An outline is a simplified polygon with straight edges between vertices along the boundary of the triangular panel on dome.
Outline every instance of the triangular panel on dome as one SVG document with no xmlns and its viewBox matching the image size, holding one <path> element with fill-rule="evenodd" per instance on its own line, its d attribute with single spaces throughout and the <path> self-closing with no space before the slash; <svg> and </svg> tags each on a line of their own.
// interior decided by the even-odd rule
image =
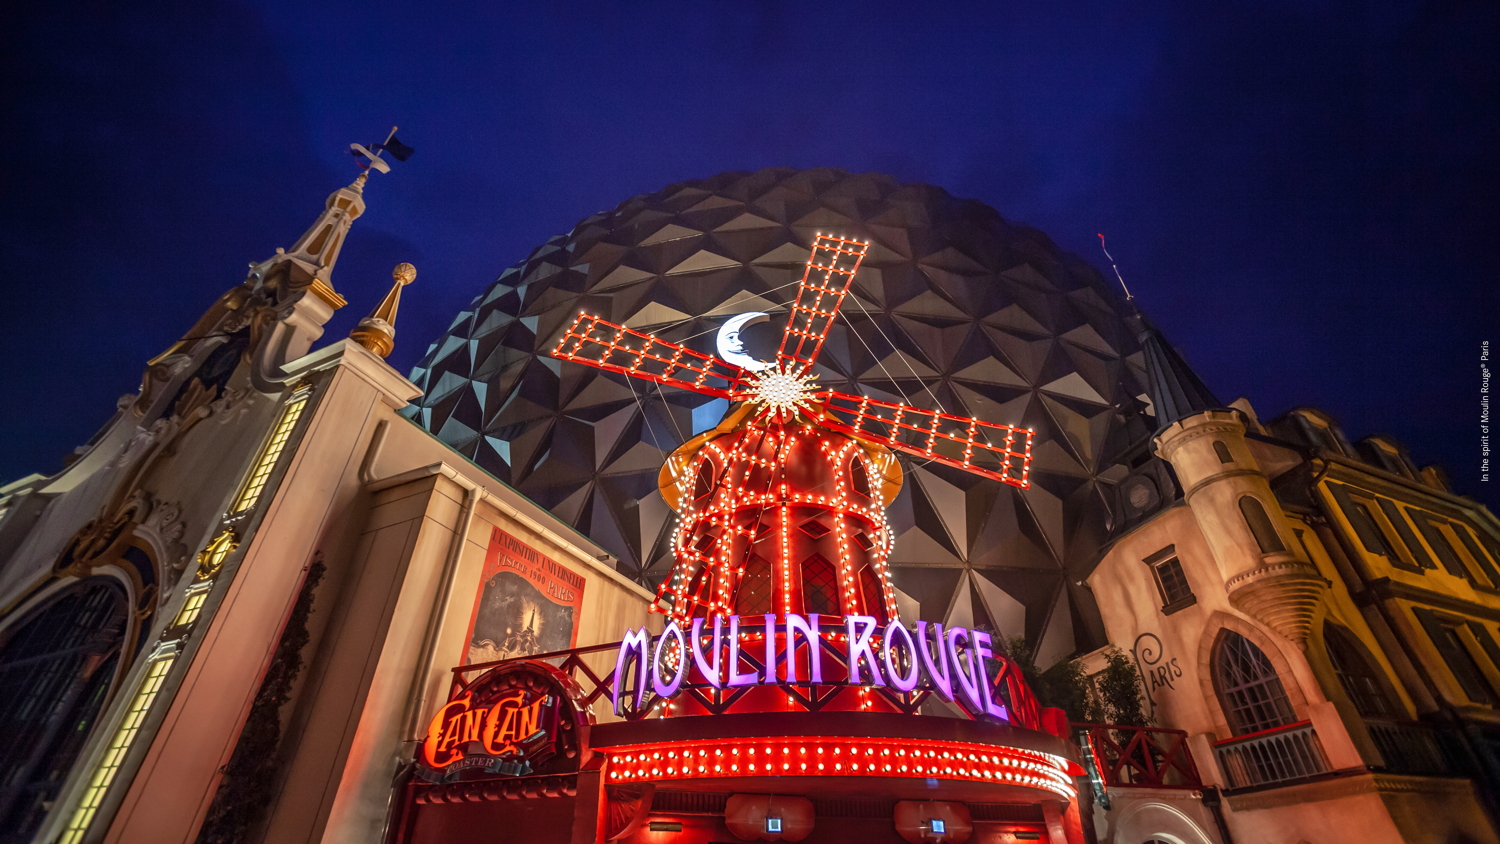
<svg viewBox="0 0 1500 844">
<path fill-rule="evenodd" d="M 962 560 L 924 529 L 916 527 L 896 537 L 889 559 L 890 564 L 896 566 L 962 566 Z"/>
<path fill-rule="evenodd" d="M 1091 350 L 1115 357 L 1120 353 L 1108 343 L 1104 339 L 1092 325 L 1083 324 L 1061 335 L 1059 338 Z"/>
<path fill-rule="evenodd" d="M 1073 655 L 1076 649 L 1071 606 L 1066 588 L 1059 584 L 1055 601 L 1049 614 L 1039 642 L 1034 649 L 1035 663 L 1038 669 L 1044 670 Z"/>
<path fill-rule="evenodd" d="M 938 373 L 921 361 L 901 350 L 897 349 L 884 357 L 877 363 L 866 369 L 860 377 L 898 380 L 936 377 Z"/>
<path fill-rule="evenodd" d="M 1025 387 L 1030 386 L 1016 372 L 993 356 L 988 356 L 951 375 L 956 379 L 1011 385 Z"/>
<path fill-rule="evenodd" d="M 979 276 L 988 275 L 989 271 L 980 263 L 952 246 L 948 246 L 940 250 L 920 258 L 918 264 L 927 265 L 951 272 L 972 276 Z"/>
<path fill-rule="evenodd" d="M 931 290 L 929 290 L 891 307 L 894 312 L 926 317 L 971 321 L 972 317 Z"/>
<path fill-rule="evenodd" d="M 965 570 L 954 590 L 953 600 L 943 621 L 946 627 L 962 627 L 969 629 L 975 628 L 974 619 L 975 615 L 972 598 L 972 588 L 970 584 L 972 573 Z"/>
<path fill-rule="evenodd" d="M 775 313 L 782 309 L 780 305 L 744 289 L 740 289 L 734 293 L 723 299 L 721 303 L 703 313 L 702 316 L 709 317 L 723 316 L 753 312 Z"/>
<path fill-rule="evenodd" d="M 808 259 L 809 250 L 795 243 L 788 242 L 754 259 L 752 263 L 759 264 L 792 264 L 805 265 Z"/>
<path fill-rule="evenodd" d="M 1076 372 L 1071 372 L 1064 376 L 1040 387 L 1041 391 L 1055 393 L 1088 402 L 1101 405 L 1109 405 L 1108 401 L 1096 391 Z"/>
<path fill-rule="evenodd" d="M 600 292 L 613 290 L 655 277 L 654 273 L 638 269 L 621 264 L 613 270 L 593 286 L 592 292 Z"/>
<path fill-rule="evenodd" d="M 715 228 L 714 232 L 723 232 L 780 227 L 781 223 L 775 222 L 747 211 Z"/>
<path fill-rule="evenodd" d="M 703 272 L 741 266 L 739 261 L 705 250 L 700 250 L 691 256 L 677 264 L 667 271 L 666 275 L 679 275 L 689 273 Z"/>
<path fill-rule="evenodd" d="M 673 223 L 665 226 L 640 242 L 641 247 L 702 235 L 702 232 Z"/>
<path fill-rule="evenodd" d="M 655 302 L 651 302 L 639 310 L 623 323 L 629 328 L 638 328 L 682 321 L 692 317 L 688 314 Z"/>
<path fill-rule="evenodd" d="M 977 571 L 971 574 L 971 581 L 995 626 L 997 633 L 1002 637 L 1024 636 L 1026 631 L 1026 607 L 981 572 Z"/>
<path fill-rule="evenodd" d="M 645 442 L 637 442 L 624 453 L 609 463 L 604 469 L 605 474 L 629 474 L 643 472 L 655 473 L 659 471 L 667 456 L 666 452 Z"/>
<path fill-rule="evenodd" d="M 964 572 L 962 568 L 902 568 L 892 571 L 892 581 L 894 586 L 919 603 L 918 619 L 940 622 L 945 618 L 952 603 L 956 588 Z"/>
<path fill-rule="evenodd" d="M 744 203 L 735 199 L 715 194 L 708 196 L 684 211 L 686 212 L 696 212 L 726 207 L 742 205 Z"/>
</svg>

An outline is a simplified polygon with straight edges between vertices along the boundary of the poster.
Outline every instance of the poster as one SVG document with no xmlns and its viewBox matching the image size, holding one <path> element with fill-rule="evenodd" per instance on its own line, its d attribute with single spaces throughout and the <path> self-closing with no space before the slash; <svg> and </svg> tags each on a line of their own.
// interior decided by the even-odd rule
<svg viewBox="0 0 1500 844">
<path fill-rule="evenodd" d="M 576 645 L 585 580 L 581 576 L 496 526 L 492 532 L 469 629 L 464 664 L 474 664 L 569 649 Z"/>
</svg>

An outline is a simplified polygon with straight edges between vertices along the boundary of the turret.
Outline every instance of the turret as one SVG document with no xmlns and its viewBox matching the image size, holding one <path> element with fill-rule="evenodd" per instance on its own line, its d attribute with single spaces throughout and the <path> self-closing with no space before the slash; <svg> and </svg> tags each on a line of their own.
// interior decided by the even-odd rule
<svg viewBox="0 0 1500 844">
<path fill-rule="evenodd" d="M 1230 601 L 1236 607 L 1300 646 L 1304 645 L 1327 583 L 1307 559 L 1246 441 L 1246 425 L 1241 412 L 1222 405 L 1157 331 L 1137 313 L 1133 318 L 1145 353 L 1154 406 L 1160 427 L 1154 439 L 1156 453 L 1172 465 L 1189 506 L 1211 550 Z"/>
</svg>

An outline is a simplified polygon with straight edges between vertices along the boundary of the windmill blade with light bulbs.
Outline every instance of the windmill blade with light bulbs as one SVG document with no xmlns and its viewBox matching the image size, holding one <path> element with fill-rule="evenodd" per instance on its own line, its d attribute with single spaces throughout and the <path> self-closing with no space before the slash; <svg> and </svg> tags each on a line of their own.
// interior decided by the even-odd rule
<svg viewBox="0 0 1500 844">
<path fill-rule="evenodd" d="M 686 442 L 669 457 L 660 476 L 661 492 L 681 518 L 672 540 L 677 565 L 658 591 L 658 609 L 676 619 L 776 612 L 875 616 L 883 621 L 898 615 L 886 563 L 892 539 L 884 512 L 899 490 L 902 475 L 891 449 L 1023 488 L 1028 487 L 1033 430 L 818 388 L 812 371 L 870 243 L 821 234 L 816 237 L 773 363 L 756 371 L 581 312 L 552 351 L 553 357 L 738 402 L 717 427 Z"/>
</svg>

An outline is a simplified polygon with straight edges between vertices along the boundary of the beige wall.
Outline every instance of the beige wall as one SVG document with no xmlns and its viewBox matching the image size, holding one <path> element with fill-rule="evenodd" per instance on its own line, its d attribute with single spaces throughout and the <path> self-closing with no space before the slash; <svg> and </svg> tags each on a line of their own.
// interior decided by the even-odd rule
<svg viewBox="0 0 1500 844">
<path fill-rule="evenodd" d="M 317 590 L 297 696 L 283 712 L 285 745 L 292 755 L 270 810 L 262 841 L 371 841 L 380 835 L 393 776 L 410 757 L 412 741 L 446 697 L 451 668 L 461 656 L 491 528 L 499 526 L 585 578 L 579 645 L 616 641 L 626 627 L 647 623 L 650 593 L 612 571 L 599 548 L 396 413 L 418 391 L 385 364 L 358 346 L 339 342 L 296 363 L 297 369 L 326 386 L 256 534 L 247 543 L 238 569 L 198 646 L 180 692 L 175 696 L 109 831 L 109 842 L 191 842 L 218 785 L 218 768 L 227 763 L 307 567 L 319 551 L 328 571 Z M 445 602 L 444 575 L 453 577 Z M 454 538 L 467 522 L 461 543 Z"/>
</svg>

